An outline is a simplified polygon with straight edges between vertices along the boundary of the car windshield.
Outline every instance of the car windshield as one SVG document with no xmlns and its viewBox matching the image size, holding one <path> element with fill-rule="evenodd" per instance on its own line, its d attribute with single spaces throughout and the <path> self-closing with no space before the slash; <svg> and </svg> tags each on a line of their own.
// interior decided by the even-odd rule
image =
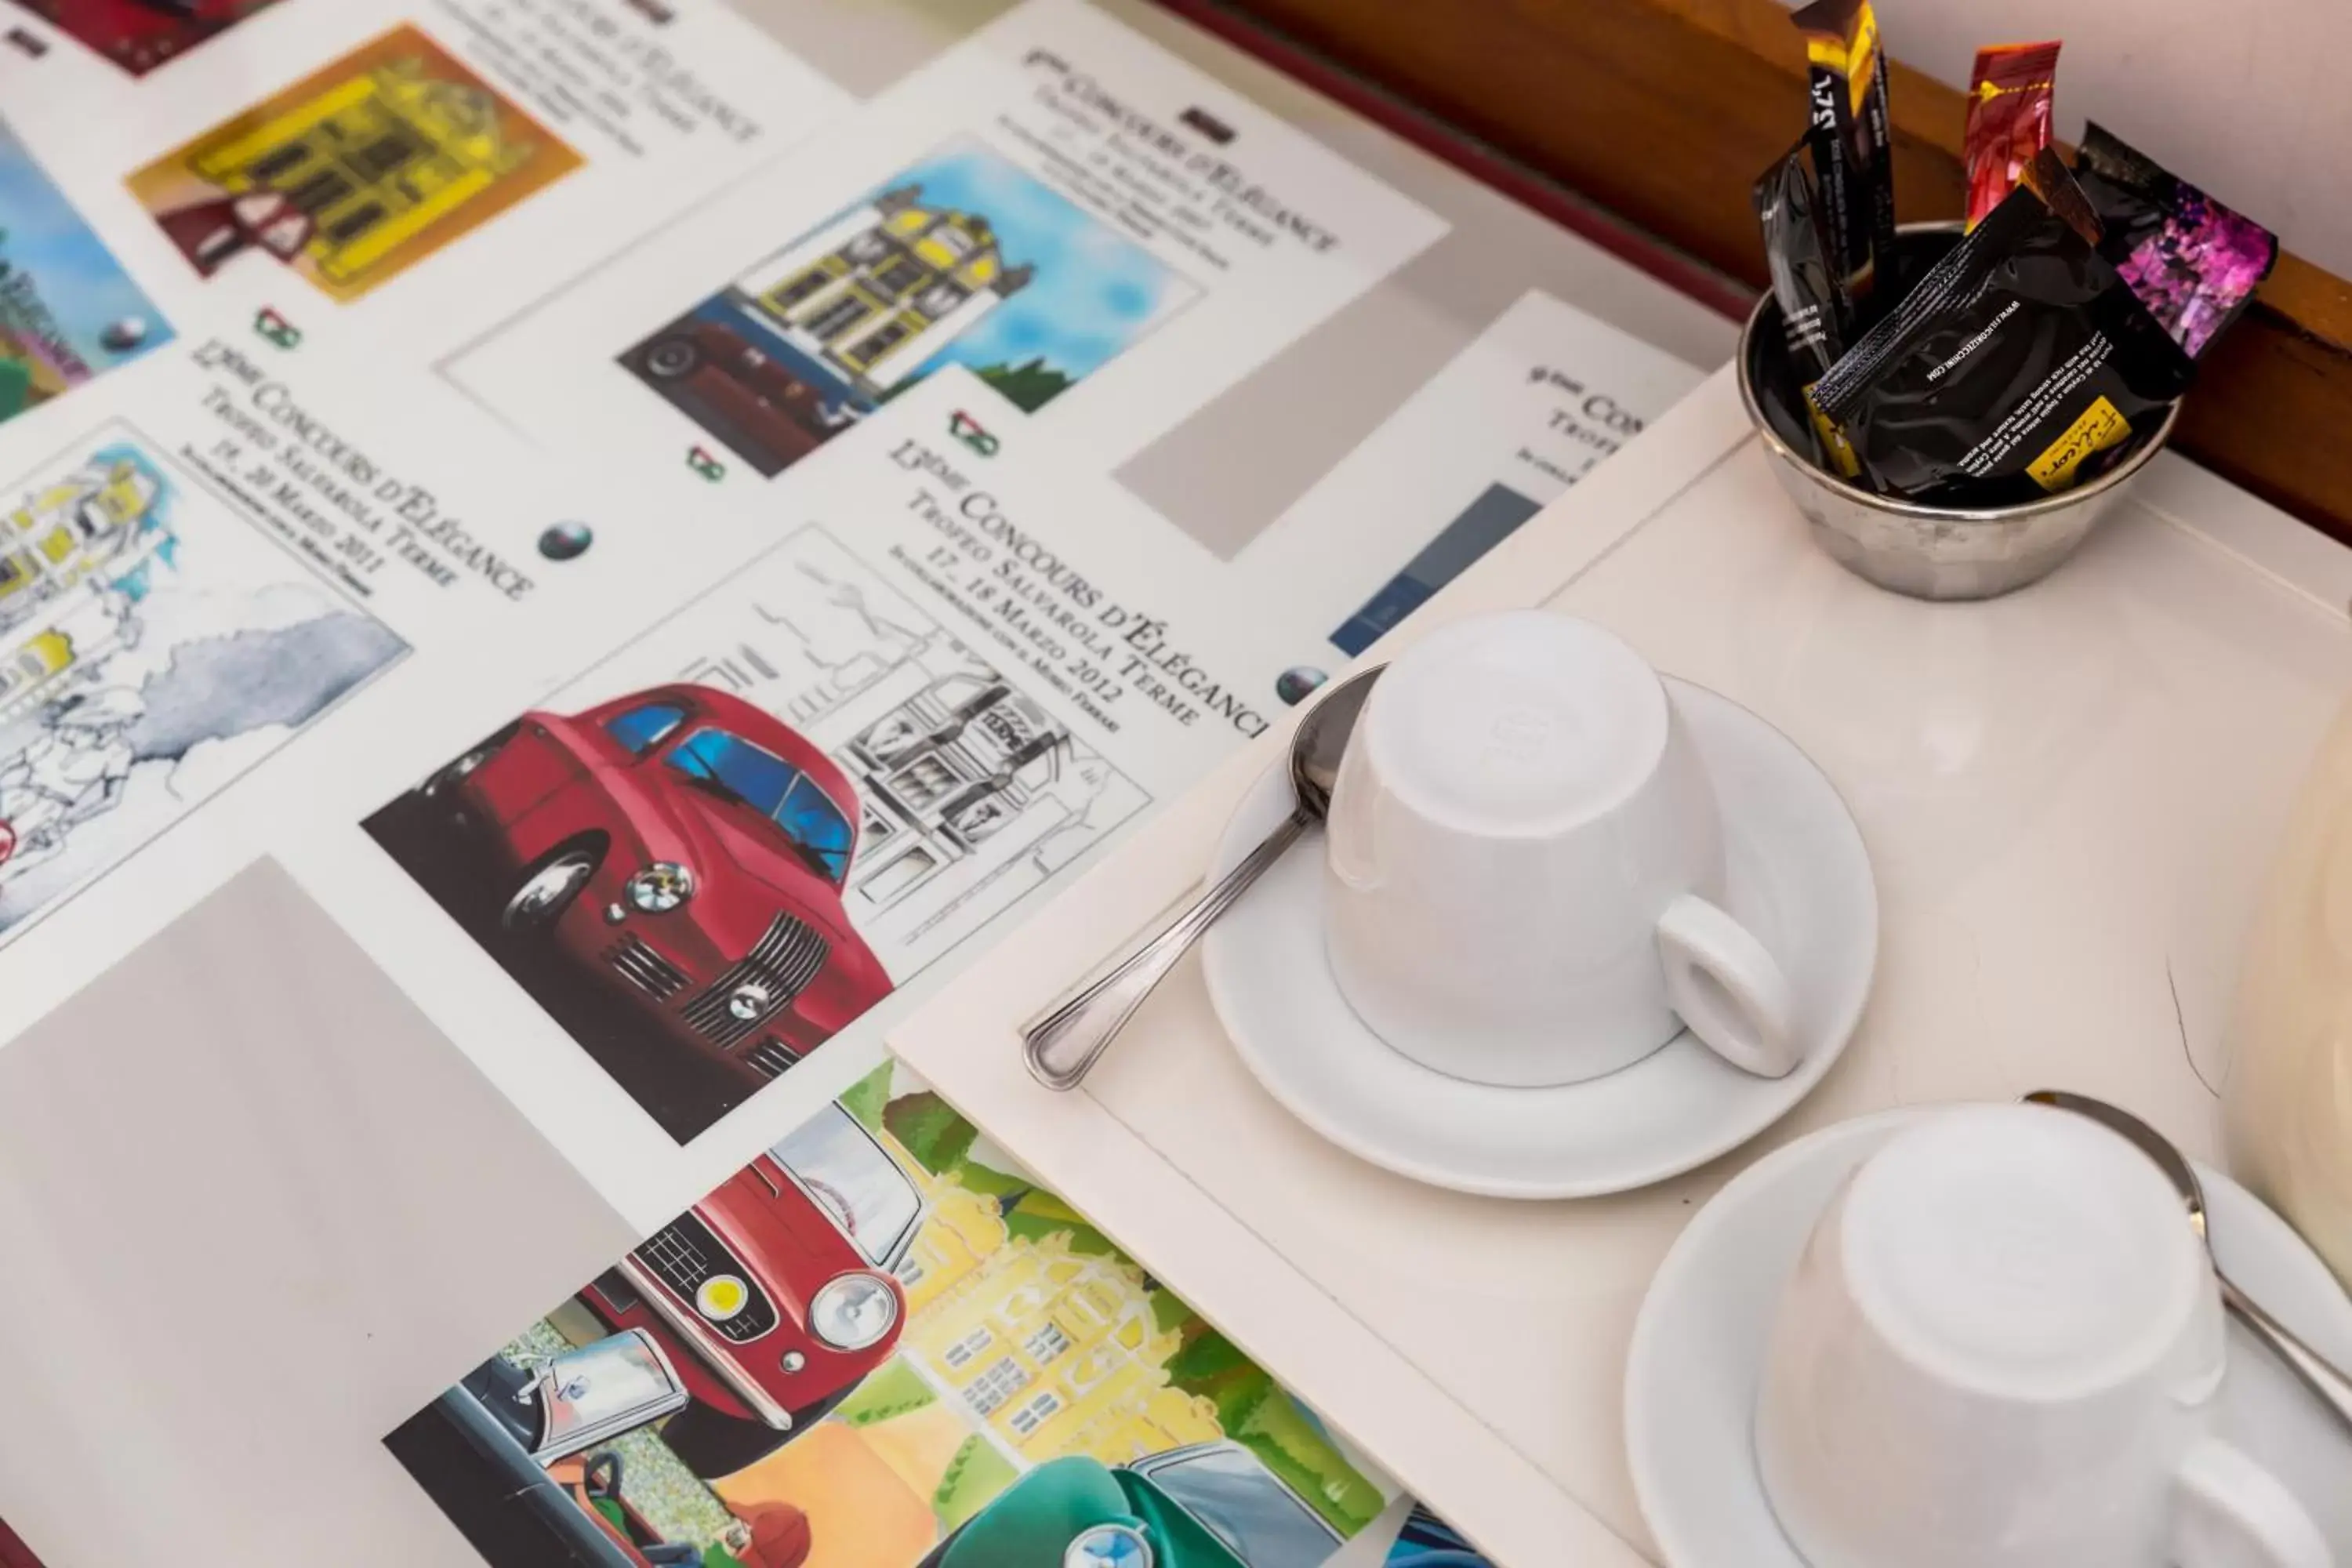
<svg viewBox="0 0 2352 1568">
<path fill-rule="evenodd" d="M 583 1430 L 666 1413 L 675 1406 L 680 1385 L 673 1372 L 640 1332 L 617 1334 L 561 1353 L 547 1363 L 541 1384 L 545 1424 L 542 1447 L 559 1451 Z"/>
<path fill-rule="evenodd" d="M 809 867 L 837 887 L 845 877 L 855 831 L 838 806 L 805 773 L 763 748 L 723 730 L 707 727 L 697 730 L 670 752 L 667 762 L 703 788 L 748 807 L 773 822 Z"/>
<path fill-rule="evenodd" d="M 635 756 L 644 756 L 660 743 L 686 718 L 686 709 L 677 703 L 656 701 L 643 704 L 606 719 L 604 726 L 615 741 Z"/>
<path fill-rule="evenodd" d="M 846 874 L 855 837 L 855 829 L 841 809 L 809 774 L 802 773 L 774 816 L 783 829 L 829 879 L 838 886 Z"/>
<path fill-rule="evenodd" d="M 1165 1465 L 1138 1464 L 1137 1470 L 1203 1524 L 1251 1568 L 1320 1568 L 1339 1543 L 1336 1532 L 1244 1449 L 1220 1446 Z"/>
<path fill-rule="evenodd" d="M 920 1218 L 921 1195 L 896 1163 L 854 1117 L 835 1104 L 770 1148 L 771 1155 L 809 1191 L 868 1261 L 882 1268 L 894 1268 Z"/>
</svg>

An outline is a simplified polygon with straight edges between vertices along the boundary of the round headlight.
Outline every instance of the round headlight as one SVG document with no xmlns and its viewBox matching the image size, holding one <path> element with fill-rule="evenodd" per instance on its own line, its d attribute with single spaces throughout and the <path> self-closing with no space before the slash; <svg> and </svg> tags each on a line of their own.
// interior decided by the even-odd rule
<svg viewBox="0 0 2352 1568">
<path fill-rule="evenodd" d="M 881 1341 L 896 1325 L 898 1315 L 898 1299 L 886 1279 L 868 1273 L 850 1273 L 836 1277 L 815 1293 L 809 1307 L 809 1328 L 825 1344 L 841 1351 L 863 1350 Z"/>
<path fill-rule="evenodd" d="M 696 1306 L 704 1317 L 715 1322 L 723 1322 L 735 1317 L 744 1310 L 751 1299 L 749 1288 L 742 1279 L 732 1274 L 715 1274 L 705 1279 L 696 1292 Z"/>
<path fill-rule="evenodd" d="M 656 914 L 674 910 L 688 902 L 694 893 L 694 879 L 689 869 L 681 864 L 654 861 L 635 874 L 625 886 L 628 902 L 641 913 Z"/>
</svg>

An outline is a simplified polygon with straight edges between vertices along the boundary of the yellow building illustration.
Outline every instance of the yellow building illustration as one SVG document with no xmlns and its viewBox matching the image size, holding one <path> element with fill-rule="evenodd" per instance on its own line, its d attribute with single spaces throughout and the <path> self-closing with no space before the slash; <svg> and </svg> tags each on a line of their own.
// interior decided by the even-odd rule
<svg viewBox="0 0 2352 1568">
<path fill-rule="evenodd" d="M 159 216 L 194 199 L 184 187 L 191 174 L 214 199 L 273 194 L 309 222 L 298 266 L 331 296 L 356 296 L 579 164 L 579 156 L 414 27 L 403 26 L 275 96 L 132 177 L 133 192 Z"/>
<path fill-rule="evenodd" d="M 44 487 L 0 517 L 0 630 L 18 625 L 35 614 L 41 603 L 111 567 L 136 542 L 142 525 L 162 492 L 157 480 L 136 463 L 125 458 L 84 467 L 57 483 Z"/>
<path fill-rule="evenodd" d="M 984 216 L 924 204 L 919 184 L 893 187 L 814 232 L 735 281 L 734 292 L 803 353 L 835 370 L 866 397 L 878 397 L 1033 279 L 1033 268 L 1005 263 L 997 235 Z"/>
<path fill-rule="evenodd" d="M 959 1180 L 932 1177 L 885 1132 L 881 1141 L 922 1191 L 927 1205 L 925 1221 L 898 1273 L 907 1295 L 910 1318 L 920 1321 L 929 1308 L 1010 1241 L 1009 1234 L 995 1199 L 967 1190 Z"/>
<path fill-rule="evenodd" d="M 43 486 L 0 517 L 0 720 L 20 711 L 61 677 L 122 645 L 129 608 L 110 586 L 148 556 L 169 534 L 146 526 L 163 490 L 153 474 L 128 457 L 88 464 L 53 484 Z"/>
<path fill-rule="evenodd" d="M 1072 1251 L 1066 1233 L 1039 1239 L 1010 1234 L 994 1198 L 967 1190 L 956 1177 L 933 1178 L 886 1136 L 886 1145 L 925 1192 L 929 1215 L 899 1275 L 909 1294 L 909 1321 L 898 1348 L 934 1383 L 964 1405 L 1003 1447 L 1029 1463 L 1079 1453 L 1114 1466 L 1170 1448 L 1223 1436 L 1213 1403 L 1173 1387 L 1166 1368 L 1182 1344 L 1180 1335 L 1156 1326 L 1141 1268 L 1119 1258 Z"/>
</svg>

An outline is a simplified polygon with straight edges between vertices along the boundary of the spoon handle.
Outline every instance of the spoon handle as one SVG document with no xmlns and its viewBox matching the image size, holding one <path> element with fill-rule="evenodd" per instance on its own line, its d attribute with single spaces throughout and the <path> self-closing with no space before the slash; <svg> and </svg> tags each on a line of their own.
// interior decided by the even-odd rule
<svg viewBox="0 0 2352 1568">
<path fill-rule="evenodd" d="M 1229 872 L 1154 934 L 1141 942 L 1112 968 L 1067 995 L 1024 1031 L 1025 1058 L 1032 1076 L 1050 1089 L 1064 1091 L 1076 1088 L 1151 992 L 1213 922 L 1298 839 L 1312 819 L 1303 807 L 1295 811 Z"/>
<path fill-rule="evenodd" d="M 2352 1379 L 2279 1322 L 2223 1274 L 2219 1277 L 2225 1305 L 2295 1372 L 2305 1384 L 2326 1404 L 2348 1430 L 2352 1428 Z"/>
</svg>

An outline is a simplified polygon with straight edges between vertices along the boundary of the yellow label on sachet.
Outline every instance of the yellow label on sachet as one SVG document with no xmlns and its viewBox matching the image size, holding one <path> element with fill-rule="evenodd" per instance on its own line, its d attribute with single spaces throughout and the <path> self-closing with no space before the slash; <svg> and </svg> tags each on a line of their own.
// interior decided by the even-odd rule
<svg viewBox="0 0 2352 1568">
<path fill-rule="evenodd" d="M 1846 479 L 1857 479 L 1861 472 L 1860 460 L 1843 427 L 1830 418 L 1813 399 L 1811 386 L 1804 388 L 1804 395 L 1811 423 L 1825 456 L 1835 471 Z"/>
<path fill-rule="evenodd" d="M 1860 8 L 1851 37 L 1822 34 L 1807 34 L 1807 62 L 1844 78 L 1851 114 L 1860 117 L 1875 75 L 1879 45 L 1878 28 L 1873 8 L 1866 4 Z"/>
<path fill-rule="evenodd" d="M 2056 440 L 2031 463 L 2027 471 L 2044 490 L 2055 492 L 2071 487 L 2080 477 L 2076 470 L 2086 458 L 2126 439 L 2131 432 L 2128 421 L 2105 395 L 2095 398 Z"/>
</svg>

